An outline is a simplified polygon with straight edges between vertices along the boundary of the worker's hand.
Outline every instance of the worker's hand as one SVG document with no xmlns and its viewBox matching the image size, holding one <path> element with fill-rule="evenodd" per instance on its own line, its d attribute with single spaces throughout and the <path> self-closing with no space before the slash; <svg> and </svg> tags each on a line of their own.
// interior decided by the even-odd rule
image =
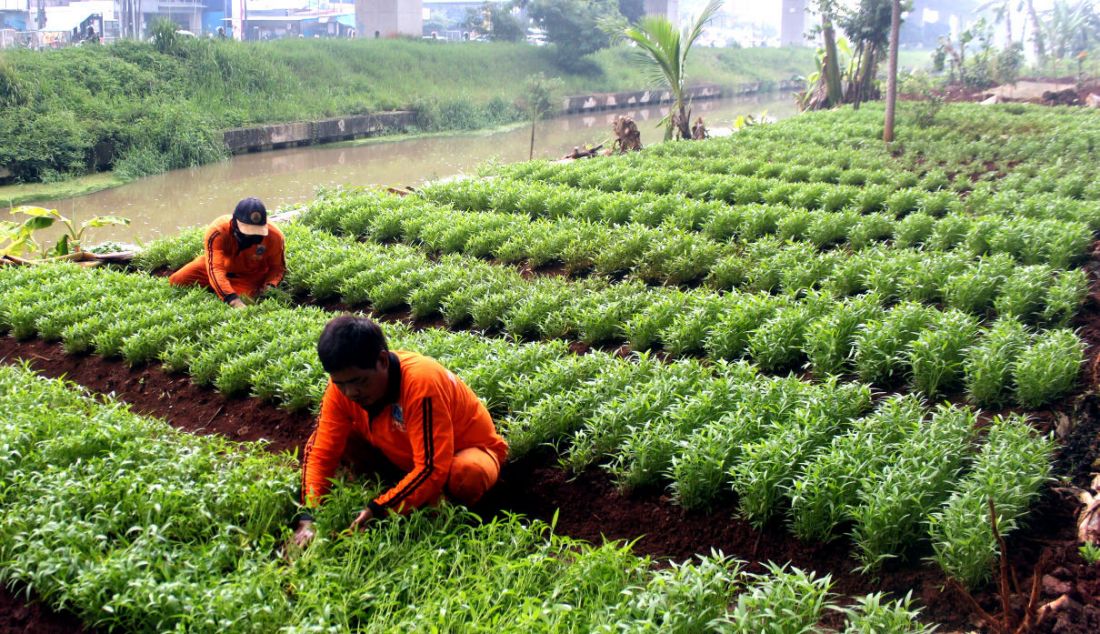
<svg viewBox="0 0 1100 634">
<path fill-rule="evenodd" d="M 246 304 L 239 298 L 237 298 L 228 303 L 230 306 L 237 309 L 242 309 L 246 307 Z"/>
<path fill-rule="evenodd" d="M 375 517 L 370 507 L 362 510 L 351 524 L 350 530 L 354 532 L 364 530 L 369 522 Z"/>
<path fill-rule="evenodd" d="M 316 534 L 313 528 L 313 520 L 301 519 L 298 523 L 292 538 L 294 544 L 301 548 L 306 548 Z"/>
</svg>

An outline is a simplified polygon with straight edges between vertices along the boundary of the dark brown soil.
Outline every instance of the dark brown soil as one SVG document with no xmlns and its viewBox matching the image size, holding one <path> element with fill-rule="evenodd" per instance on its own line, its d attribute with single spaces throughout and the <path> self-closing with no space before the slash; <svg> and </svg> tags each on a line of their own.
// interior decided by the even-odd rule
<svg viewBox="0 0 1100 634">
<path fill-rule="evenodd" d="M 229 398 L 211 389 L 196 386 L 187 376 L 165 373 L 159 365 L 130 367 L 125 362 L 92 355 L 67 356 L 60 344 L 34 340 L 19 343 L 10 337 L 1 337 L 0 342 L 0 360 L 26 360 L 34 370 L 48 377 L 64 377 L 97 392 L 114 395 L 131 405 L 136 412 L 162 418 L 190 432 L 205 434 L 216 433 L 237 441 L 268 441 L 273 452 L 303 448 L 315 422 L 309 412 L 293 413 L 279 409 L 253 398 Z"/>
<path fill-rule="evenodd" d="M 0 586 L 0 634 L 78 634 L 92 631 L 83 626 L 78 618 L 71 613 L 54 611 L 36 601 L 27 601 L 25 595 L 18 591 Z"/>
</svg>

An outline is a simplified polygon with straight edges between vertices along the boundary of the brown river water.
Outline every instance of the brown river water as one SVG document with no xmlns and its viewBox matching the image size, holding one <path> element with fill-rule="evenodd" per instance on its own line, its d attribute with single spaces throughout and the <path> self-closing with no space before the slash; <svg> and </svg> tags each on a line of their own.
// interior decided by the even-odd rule
<svg viewBox="0 0 1100 634">
<path fill-rule="evenodd" d="M 478 167 L 494 161 L 506 164 L 528 159 L 530 126 L 508 130 L 315 146 L 241 155 L 219 163 L 146 177 L 116 188 L 74 198 L 36 203 L 80 220 L 96 215 L 120 215 L 132 220 L 131 226 L 102 228 L 89 232 L 88 243 L 112 240 L 123 242 L 148 241 L 190 226 L 206 224 L 216 217 L 230 212 L 239 199 L 253 195 L 264 201 L 269 210 L 311 200 L 319 187 L 375 185 L 405 186 L 465 173 L 476 173 Z M 665 112 L 655 108 L 613 111 L 561 117 L 541 122 L 536 129 L 535 158 L 559 158 L 578 145 L 611 144 L 611 121 L 619 114 L 632 115 L 639 124 L 644 145 L 661 141 L 663 132 L 655 127 Z M 765 113 L 776 120 L 796 114 L 793 95 L 773 93 L 753 97 L 696 102 L 693 113 L 703 116 L 709 129 L 729 128 L 737 115 Z M 46 235 L 44 242 L 51 245 L 57 235 Z"/>
</svg>

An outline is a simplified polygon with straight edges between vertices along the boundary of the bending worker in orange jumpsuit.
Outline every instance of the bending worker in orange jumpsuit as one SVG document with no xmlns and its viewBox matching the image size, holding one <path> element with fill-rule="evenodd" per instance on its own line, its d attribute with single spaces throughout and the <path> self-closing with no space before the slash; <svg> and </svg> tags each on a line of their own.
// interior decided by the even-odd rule
<svg viewBox="0 0 1100 634">
<path fill-rule="evenodd" d="M 390 351 L 380 327 L 370 319 L 344 315 L 327 322 L 317 345 L 320 360 L 330 378 L 322 403 L 318 424 L 303 453 L 302 504 L 313 509 L 328 491 L 350 435 L 357 434 L 407 475 L 394 486 L 368 503 L 351 524 L 353 529 L 362 529 L 366 523 L 391 511 L 401 514 L 438 501 L 445 494 L 452 500 L 471 506 L 496 482 L 509 446 L 498 434 L 488 411 L 471 389 L 432 358 L 408 351 Z M 296 521 L 294 541 L 302 547 L 313 538 L 312 516 L 303 512 Z"/>
<path fill-rule="evenodd" d="M 225 302 L 236 308 L 245 307 L 240 295 L 253 297 L 280 283 L 285 273 L 284 237 L 277 227 L 267 222 L 267 210 L 259 199 L 251 197 L 240 201 L 231 216 L 222 216 L 215 220 L 205 232 L 203 253 L 171 276 L 170 283 L 179 286 L 195 284 L 210 288 Z"/>
</svg>

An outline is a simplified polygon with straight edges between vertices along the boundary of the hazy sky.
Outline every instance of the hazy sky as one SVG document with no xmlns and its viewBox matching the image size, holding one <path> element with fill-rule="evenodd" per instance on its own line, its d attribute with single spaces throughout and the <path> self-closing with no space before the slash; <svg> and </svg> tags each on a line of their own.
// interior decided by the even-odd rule
<svg viewBox="0 0 1100 634">
<path fill-rule="evenodd" d="M 750 22 L 772 23 L 778 29 L 781 14 L 782 0 L 725 0 L 723 7 L 726 12 Z M 708 0 L 680 0 L 681 11 L 686 11 L 695 14 L 705 6 Z M 1035 8 L 1040 11 L 1051 8 L 1054 0 L 1034 0 Z M 840 0 L 842 4 L 857 5 L 859 0 Z M 814 0 L 808 0 L 808 5 L 813 6 Z"/>
</svg>

